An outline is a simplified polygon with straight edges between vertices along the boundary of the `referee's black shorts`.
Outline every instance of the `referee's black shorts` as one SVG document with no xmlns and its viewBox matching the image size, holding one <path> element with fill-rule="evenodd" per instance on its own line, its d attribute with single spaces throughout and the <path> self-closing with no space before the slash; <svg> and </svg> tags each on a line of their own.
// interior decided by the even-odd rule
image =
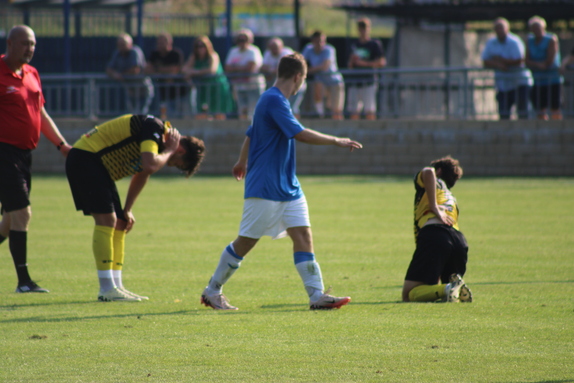
<svg viewBox="0 0 574 383">
<path fill-rule="evenodd" d="M 76 210 L 82 210 L 84 215 L 115 213 L 118 219 L 125 219 L 120 199 L 116 185 L 99 158 L 95 153 L 73 148 L 69 153 L 66 160 L 66 173 L 76 208 Z"/>
<path fill-rule="evenodd" d="M 20 149 L 12 145 L 4 143 L 0 143 L 0 201 L 3 211 L 10 212 L 23 209 L 30 205 L 29 199 L 31 187 L 31 169 L 32 157 L 31 150 L 26 150 Z"/>
<path fill-rule="evenodd" d="M 439 277 L 442 283 L 448 283 L 451 274 L 456 273 L 462 276 L 466 273 L 466 265 L 468 257 L 468 244 L 463 234 L 450 226 L 441 224 L 432 224 L 423 227 L 419 232 L 416 244 L 416 249 L 406 274 L 405 280 L 424 282 L 425 284 L 432 285 L 438 284 Z"/>
</svg>

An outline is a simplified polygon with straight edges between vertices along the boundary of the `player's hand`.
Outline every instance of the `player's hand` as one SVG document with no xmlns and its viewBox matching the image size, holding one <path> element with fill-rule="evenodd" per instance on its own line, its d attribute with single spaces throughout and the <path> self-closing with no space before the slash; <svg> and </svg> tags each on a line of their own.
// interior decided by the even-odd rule
<svg viewBox="0 0 574 383">
<path fill-rule="evenodd" d="M 439 208 L 438 213 L 435 213 L 437 217 L 442 223 L 446 225 L 451 226 L 454 224 L 454 219 L 445 213 L 444 208 L 440 207 Z"/>
<path fill-rule="evenodd" d="M 240 181 L 245 177 L 246 173 L 246 166 L 244 163 L 238 162 L 233 166 L 232 173 L 234 177 L 235 177 L 237 181 Z"/>
<path fill-rule="evenodd" d="M 349 147 L 351 152 L 355 149 L 360 149 L 364 146 L 360 143 L 352 140 L 348 138 L 340 138 L 336 140 L 336 145 L 340 147 Z"/>
<path fill-rule="evenodd" d="M 177 129 L 172 127 L 168 131 L 166 135 L 166 142 L 165 140 L 166 151 L 171 152 L 173 152 L 177 150 L 180 141 L 181 135 Z"/>
<path fill-rule="evenodd" d="M 125 210 L 124 213 L 126 225 L 125 229 L 127 234 L 129 232 L 130 232 L 134 225 L 136 221 L 134 216 L 132 212 L 127 210 Z"/>
<path fill-rule="evenodd" d="M 67 156 L 69 152 L 72 148 L 72 146 L 68 144 L 67 144 L 60 146 L 60 151 L 64 157 L 68 157 Z"/>
</svg>

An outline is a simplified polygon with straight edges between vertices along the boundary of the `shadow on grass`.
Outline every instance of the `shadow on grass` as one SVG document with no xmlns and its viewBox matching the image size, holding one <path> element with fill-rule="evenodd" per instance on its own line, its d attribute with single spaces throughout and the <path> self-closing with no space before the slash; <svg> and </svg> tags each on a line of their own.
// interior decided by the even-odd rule
<svg viewBox="0 0 574 383">
<path fill-rule="evenodd" d="M 65 316 L 57 318 L 50 318 L 39 316 L 20 318 L 6 319 L 0 320 L 0 323 L 14 323 L 37 322 L 51 323 L 58 322 L 68 322 L 117 318 L 128 318 L 133 317 L 139 319 L 154 317 L 177 315 L 200 315 L 204 313 L 212 315 L 213 310 L 197 309 L 189 309 L 170 312 L 150 313 L 151 312 L 139 313 L 132 312 L 123 314 L 95 315 L 91 316 Z M 112 304 L 114 305 L 123 303 L 87 302 L 82 300 L 78 302 L 62 302 L 40 303 L 35 303 L 18 305 L 18 304 L 0 306 L 0 310 L 15 310 L 27 307 L 54 306 L 59 305 L 82 304 L 90 305 L 95 304 L 104 306 Z M 242 315 L 249 314 L 249 311 L 224 311 L 226 312 L 217 311 L 216 315 L 220 313 L 224 315 Z"/>
<path fill-rule="evenodd" d="M 471 287 L 477 285 L 507 285 L 530 284 L 561 284 L 574 283 L 574 280 L 567 280 L 563 281 L 511 281 L 505 282 L 507 281 L 485 282 L 470 282 L 469 285 Z M 564 381 L 565 382 L 574 382 L 574 380 Z M 556 382 L 561 382 L 560 380 Z M 548 381 L 551 382 L 553 381 Z M 544 382 L 539 382 L 542 383 Z"/>
<path fill-rule="evenodd" d="M 56 302 L 40 303 L 16 304 L 9 304 L 0 306 L 0 310 L 14 310 L 22 308 L 32 307 L 51 306 L 63 305 L 86 304 L 100 303 L 102 302 L 86 301 L 77 301 L 73 302 L 65 301 L 60 301 Z"/>
<path fill-rule="evenodd" d="M 574 379 L 567 379 L 565 380 L 548 380 L 536 381 L 532 381 L 526 382 L 528 381 L 520 382 L 517 383 L 574 383 Z M 502 383 L 507 383 L 505 382 L 499 382 Z"/>
<path fill-rule="evenodd" d="M 270 310 L 277 309 L 285 309 L 281 312 L 290 311 L 301 311 L 301 309 L 307 310 L 307 305 L 295 304 L 275 304 L 271 305 L 264 305 L 260 308 Z M 377 305 L 392 304 L 403 303 L 399 301 L 375 302 L 360 302 L 352 301 L 348 304 L 352 306 L 357 305 Z M 314 310 L 317 311 L 330 311 L 328 310 Z M 286 310 L 287 308 L 291 308 L 290 310 Z M 295 309 L 295 307 L 300 308 L 300 309 Z"/>
</svg>

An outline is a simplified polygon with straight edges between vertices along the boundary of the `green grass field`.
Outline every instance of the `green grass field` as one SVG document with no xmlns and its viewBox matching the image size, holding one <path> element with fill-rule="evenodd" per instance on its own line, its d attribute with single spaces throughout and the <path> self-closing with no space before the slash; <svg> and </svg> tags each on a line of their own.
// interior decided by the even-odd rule
<svg viewBox="0 0 574 383">
<path fill-rule="evenodd" d="M 223 290 L 240 312 L 218 312 L 201 306 L 198 300 L 218 261 L 222 249 L 236 236 L 241 214 L 243 185 L 230 177 L 152 178 L 133 210 L 138 223 L 128 236 L 124 281 L 127 288 L 152 299 L 141 303 L 97 303 L 98 282 L 91 251 L 92 220 L 75 211 L 65 178 L 36 176 L 33 182 L 32 201 L 34 214 L 29 234 L 29 261 L 32 277 L 52 292 L 45 295 L 15 294 L 16 278 L 6 242 L 0 246 L 0 382 L 512 382 L 574 382 L 574 178 L 463 178 L 454 189 L 461 211 L 460 225 L 470 244 L 470 259 L 465 280 L 476 298 L 472 304 L 399 304 L 402 281 L 414 247 L 412 228 L 413 185 L 409 177 L 299 177 L 309 201 L 317 258 L 321 265 L 326 286 L 333 286 L 335 294 L 353 296 L 351 304 L 337 311 L 308 311 L 306 295 L 293 264 L 290 240 L 263 238 Z M 128 182 L 118 183 L 123 196 Z"/>
</svg>

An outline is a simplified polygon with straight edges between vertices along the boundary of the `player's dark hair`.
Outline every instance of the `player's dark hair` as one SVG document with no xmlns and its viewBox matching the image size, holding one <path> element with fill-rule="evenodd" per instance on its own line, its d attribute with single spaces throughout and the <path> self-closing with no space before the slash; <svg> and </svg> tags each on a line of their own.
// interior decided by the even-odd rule
<svg viewBox="0 0 574 383">
<path fill-rule="evenodd" d="M 358 28 L 363 29 L 367 29 L 365 28 L 370 27 L 371 23 L 369 19 L 367 18 L 362 18 L 358 20 L 357 19 L 357 24 Z"/>
<path fill-rule="evenodd" d="M 459 163 L 460 162 L 449 155 L 448 156 L 432 161 L 431 164 L 436 170 L 441 170 L 440 178 L 445 182 L 449 189 L 453 187 L 457 181 L 461 178 L 463 174 L 463 170 Z"/>
<path fill-rule="evenodd" d="M 296 52 L 295 53 L 287 55 L 281 58 L 278 67 L 277 74 L 278 78 L 286 79 L 293 78 L 297 74 L 305 74 L 307 70 L 307 64 L 303 56 L 300 53 Z"/>
<path fill-rule="evenodd" d="M 185 153 L 183 157 L 184 164 L 180 168 L 186 175 L 186 177 L 189 177 L 196 173 L 199 167 L 205 156 L 205 146 L 204 141 L 200 139 L 192 136 L 182 136 L 180 139 L 180 145 L 185 149 Z"/>
</svg>

